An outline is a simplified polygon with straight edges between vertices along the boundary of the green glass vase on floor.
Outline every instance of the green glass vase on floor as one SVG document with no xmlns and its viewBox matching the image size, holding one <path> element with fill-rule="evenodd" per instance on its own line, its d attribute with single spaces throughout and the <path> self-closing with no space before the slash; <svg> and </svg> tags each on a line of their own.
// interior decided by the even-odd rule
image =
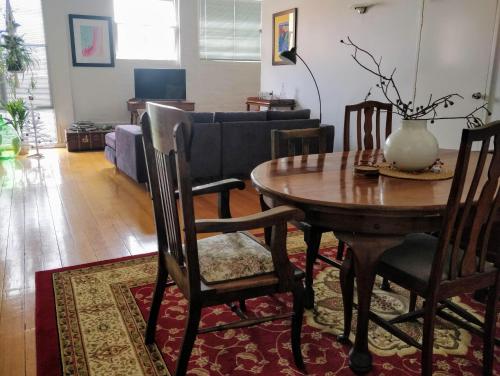
<svg viewBox="0 0 500 376">
<path fill-rule="evenodd" d="M 11 159 L 16 158 L 20 151 L 21 147 L 21 140 L 18 133 L 12 125 L 8 123 L 0 116 L 0 160 Z"/>
</svg>

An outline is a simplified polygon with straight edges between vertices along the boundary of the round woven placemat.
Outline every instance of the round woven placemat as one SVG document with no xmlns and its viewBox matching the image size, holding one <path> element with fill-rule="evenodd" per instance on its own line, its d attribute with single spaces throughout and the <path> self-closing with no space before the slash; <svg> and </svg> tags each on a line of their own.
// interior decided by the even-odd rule
<svg viewBox="0 0 500 376">
<path fill-rule="evenodd" d="M 388 167 L 380 167 L 379 174 L 382 175 L 397 178 L 415 180 L 423 180 L 427 181 L 440 180 L 444 180 L 452 178 L 454 175 L 454 170 L 446 168 L 442 168 L 439 173 L 435 173 L 430 171 L 410 172 L 403 171 L 395 169 Z"/>
</svg>

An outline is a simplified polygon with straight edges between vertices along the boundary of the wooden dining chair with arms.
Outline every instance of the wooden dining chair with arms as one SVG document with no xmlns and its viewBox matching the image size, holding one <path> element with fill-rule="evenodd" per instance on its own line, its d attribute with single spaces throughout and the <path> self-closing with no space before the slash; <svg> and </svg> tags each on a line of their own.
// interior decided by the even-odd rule
<svg viewBox="0 0 500 376">
<path fill-rule="evenodd" d="M 303 273 L 289 261 L 286 248 L 287 221 L 303 219 L 303 213 L 298 209 L 286 206 L 277 207 L 265 212 L 240 218 L 228 219 L 194 220 L 193 191 L 190 174 L 190 148 L 193 132 L 190 118 L 184 111 L 148 102 L 147 113 L 142 119 L 143 136 L 151 188 L 158 241 L 158 274 L 145 335 L 146 345 L 154 342 L 159 309 L 167 286 L 174 284 L 188 301 L 188 309 L 184 335 L 174 375 L 185 375 L 194 342 L 197 334 L 258 324 L 271 320 L 292 317 L 291 338 L 294 360 L 298 368 L 304 368 L 300 346 L 300 337 L 303 315 Z M 293 311 L 270 317 L 259 316 L 251 317 L 241 310 L 236 311 L 241 320 L 213 327 L 199 328 L 201 308 L 223 304 L 231 305 L 235 301 L 290 291 L 293 295 Z M 262 227 L 272 227 L 271 243 L 268 248 L 251 235 L 243 231 Z M 217 235 L 197 241 L 197 234 L 221 232 Z"/>
<path fill-rule="evenodd" d="M 292 157 L 301 155 L 305 157 L 313 153 L 322 154 L 327 153 L 328 137 L 331 137 L 333 142 L 334 134 L 326 127 L 321 127 L 317 128 L 313 128 L 290 130 L 271 130 L 271 154 L 272 159 L 276 159 L 286 157 Z M 302 221 L 296 221 L 291 223 L 300 230 L 304 232 L 304 240 L 307 245 L 306 258 L 306 275 L 305 279 L 306 293 L 304 304 L 306 308 L 311 309 L 314 307 L 313 273 L 313 267 L 315 260 L 319 257 L 333 266 L 340 267 L 340 261 L 334 260 L 318 255 L 322 234 L 332 230 L 326 228 L 314 226 Z M 268 210 L 269 207 L 263 200 L 262 194 L 260 197 L 262 210 Z M 270 236 L 270 229 L 265 229 L 265 233 L 266 241 L 269 242 Z"/>
<path fill-rule="evenodd" d="M 424 302 L 423 308 L 402 315 L 391 320 L 386 320 L 370 311 L 370 318 L 385 329 L 406 342 L 422 350 L 422 375 L 432 375 L 432 364 L 435 320 L 438 316 L 470 329 L 470 325 L 459 320 L 446 310 L 448 298 L 486 288 L 488 293 L 484 322 L 479 322 L 483 329 L 473 329 L 473 333 L 483 335 L 483 373 L 488 376 L 492 374 L 494 356 L 493 351 L 497 315 L 498 311 L 500 254 L 497 252 L 494 262 L 488 262 L 486 258 L 493 225 L 498 219 L 498 211 L 500 207 L 499 185 L 500 181 L 500 120 L 476 129 L 464 129 L 455 172 L 441 230 L 438 237 L 427 234 L 414 234 L 407 236 L 402 244 L 384 252 L 377 273 L 423 298 Z M 423 335 L 422 344 L 393 325 L 416 318 L 423 316 Z M 345 322 L 349 322 L 352 315 L 352 304 L 345 307 Z M 472 153 L 472 145 L 476 142 L 481 143 L 480 153 Z M 494 153 L 488 157 L 488 149 L 493 139 Z M 349 335 L 349 325 L 344 326 L 344 338 Z"/>
</svg>

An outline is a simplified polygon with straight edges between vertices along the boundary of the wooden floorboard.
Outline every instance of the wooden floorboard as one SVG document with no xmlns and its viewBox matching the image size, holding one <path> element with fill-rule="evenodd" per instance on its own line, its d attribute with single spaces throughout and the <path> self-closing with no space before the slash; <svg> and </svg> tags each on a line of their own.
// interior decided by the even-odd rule
<svg viewBox="0 0 500 376">
<path fill-rule="evenodd" d="M 137 184 L 114 168 L 104 157 L 103 152 L 69 153 L 63 149 L 43 150 L 44 158 L 40 160 L 22 157 L 14 161 L 0 161 L 0 375 L 36 375 L 35 323 L 35 272 L 124 256 L 156 251 L 156 238 L 150 198 L 144 187 Z M 233 216 L 244 216 L 259 211 L 258 196 L 248 183 L 245 190 L 232 193 L 231 208 Z M 217 216 L 216 194 L 196 198 L 195 211 L 197 218 L 212 218 Z"/>
</svg>

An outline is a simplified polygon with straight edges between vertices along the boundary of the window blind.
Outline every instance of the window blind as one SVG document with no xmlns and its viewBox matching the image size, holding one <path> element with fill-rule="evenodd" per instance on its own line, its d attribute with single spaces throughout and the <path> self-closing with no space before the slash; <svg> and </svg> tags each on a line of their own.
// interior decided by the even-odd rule
<svg viewBox="0 0 500 376">
<path fill-rule="evenodd" d="M 229 60 L 252 61 L 260 61 L 261 49 L 260 45 L 261 15 L 261 0 L 200 0 L 200 55 L 202 59 L 211 60 Z"/>
<path fill-rule="evenodd" d="M 27 72 L 24 74 L 18 74 L 19 86 L 16 90 L 17 97 L 26 98 L 31 85 L 32 78 L 36 85 L 32 91 L 34 98 L 34 104 L 39 108 L 52 108 L 52 103 L 49 82 L 43 18 L 41 4 L 41 0 L 10 0 L 15 20 L 20 25 L 17 30 L 17 34 L 23 37 L 26 44 L 30 48 L 35 59 L 36 63 L 31 72 Z M 0 13 L 5 14 L 5 2 L 2 2 Z M 5 18 L 2 16 L 2 29 L 5 29 Z"/>
</svg>

